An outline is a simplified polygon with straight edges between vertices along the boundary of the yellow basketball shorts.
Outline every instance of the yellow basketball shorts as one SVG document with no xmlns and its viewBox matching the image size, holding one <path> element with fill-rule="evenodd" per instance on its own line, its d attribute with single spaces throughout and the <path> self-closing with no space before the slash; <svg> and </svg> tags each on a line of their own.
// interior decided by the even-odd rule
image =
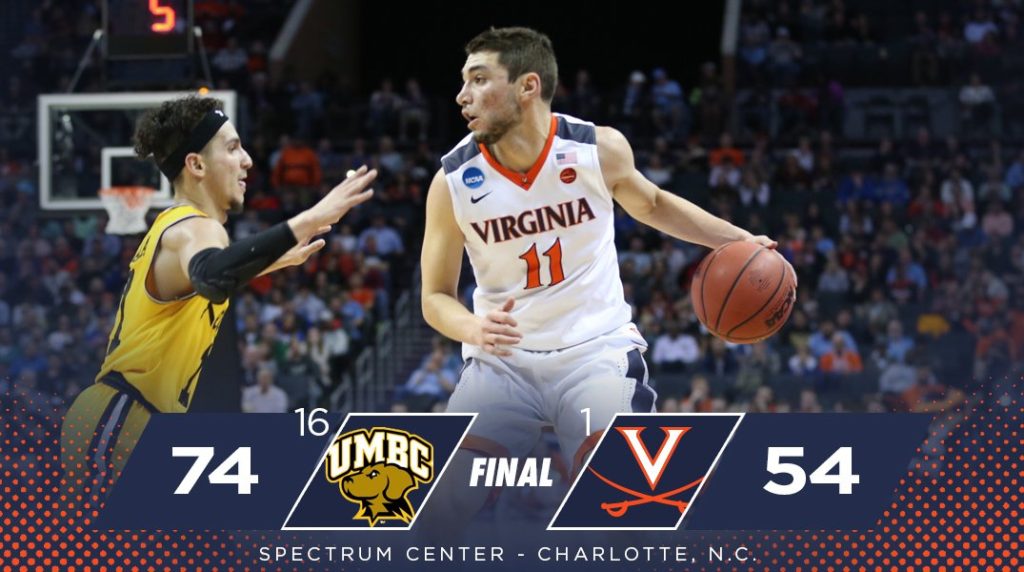
<svg viewBox="0 0 1024 572">
<path fill-rule="evenodd" d="M 62 492 L 66 496 L 63 500 L 71 506 L 96 507 L 97 502 L 107 497 L 136 445 L 152 413 L 147 407 L 127 393 L 104 383 L 96 383 L 83 391 L 75 400 L 65 416 L 61 434 L 61 452 L 63 473 Z"/>
</svg>

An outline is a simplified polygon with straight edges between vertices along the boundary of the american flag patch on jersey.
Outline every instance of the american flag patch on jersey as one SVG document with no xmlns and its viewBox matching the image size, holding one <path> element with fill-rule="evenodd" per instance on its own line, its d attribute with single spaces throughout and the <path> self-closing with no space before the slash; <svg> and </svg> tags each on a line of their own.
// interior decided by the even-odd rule
<svg viewBox="0 0 1024 572">
<path fill-rule="evenodd" d="M 572 165 L 577 163 L 577 155 L 575 151 L 571 152 L 563 153 L 555 153 L 556 165 Z"/>
</svg>

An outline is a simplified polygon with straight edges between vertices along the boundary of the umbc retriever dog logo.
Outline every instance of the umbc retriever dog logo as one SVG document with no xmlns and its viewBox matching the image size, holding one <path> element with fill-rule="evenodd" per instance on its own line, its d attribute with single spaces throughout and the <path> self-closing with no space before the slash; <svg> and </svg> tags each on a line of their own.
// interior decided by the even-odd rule
<svg viewBox="0 0 1024 572">
<path fill-rule="evenodd" d="M 328 451 L 325 461 L 326 478 L 329 482 L 337 483 L 342 496 L 360 507 L 353 519 L 364 519 L 372 527 L 384 520 L 401 520 L 408 525 L 416 513 L 407 496 L 421 484 L 430 482 L 434 475 L 434 450 L 431 444 L 417 435 L 398 429 L 376 427 L 371 429 L 359 429 L 339 436 Z"/>
</svg>

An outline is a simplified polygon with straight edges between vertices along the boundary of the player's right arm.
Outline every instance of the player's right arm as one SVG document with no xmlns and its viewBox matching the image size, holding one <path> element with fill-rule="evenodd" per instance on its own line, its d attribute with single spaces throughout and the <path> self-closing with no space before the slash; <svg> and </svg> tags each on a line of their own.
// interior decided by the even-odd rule
<svg viewBox="0 0 1024 572">
<path fill-rule="evenodd" d="M 494 310 L 484 317 L 475 316 L 458 299 L 457 289 L 460 276 L 465 238 L 455 219 L 451 196 L 443 170 L 439 170 L 431 183 L 427 196 L 425 232 L 421 257 L 422 279 L 422 294 L 421 301 L 424 318 L 433 328 L 450 339 L 479 346 L 489 353 L 505 356 L 512 354 L 503 346 L 517 344 L 522 336 L 515 328 L 517 324 L 509 313 L 514 305 L 514 299 L 508 299 L 500 310 Z"/>
<path fill-rule="evenodd" d="M 191 217 L 171 226 L 162 236 L 150 286 L 159 299 L 167 300 L 181 297 L 193 291 L 215 303 L 222 303 L 254 277 L 269 270 L 301 263 L 326 244 L 323 239 L 312 240 L 318 235 L 325 232 L 354 206 L 368 200 L 373 192 L 365 189 L 376 177 L 376 171 L 363 168 L 334 188 L 314 206 L 284 222 L 232 244 L 223 225 L 219 221 L 206 217 Z"/>
</svg>

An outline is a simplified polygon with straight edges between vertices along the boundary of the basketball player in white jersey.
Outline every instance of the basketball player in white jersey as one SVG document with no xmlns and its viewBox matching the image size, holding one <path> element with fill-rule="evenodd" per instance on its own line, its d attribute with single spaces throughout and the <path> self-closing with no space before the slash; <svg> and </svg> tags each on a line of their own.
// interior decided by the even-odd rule
<svg viewBox="0 0 1024 572">
<path fill-rule="evenodd" d="M 456 98 L 471 133 L 446 155 L 429 189 L 422 261 L 422 310 L 427 323 L 446 336 L 462 342 L 466 364 L 447 410 L 479 413 L 450 469 L 451 476 L 438 486 L 423 517 L 427 533 L 437 536 L 462 528 L 487 500 L 488 489 L 466 487 L 475 455 L 522 457 L 533 448 L 544 426 L 553 426 L 565 458 L 578 470 L 616 412 L 653 412 L 656 394 L 647 384 L 647 369 L 641 354 L 648 346 L 633 324 L 619 276 L 613 226 L 614 200 L 633 218 L 676 238 L 715 248 L 734 240 L 750 240 L 770 248 L 776 244 L 766 236 L 755 236 L 652 184 L 636 169 L 631 146 L 619 131 L 551 112 L 551 102 L 557 83 L 557 65 L 549 38 L 525 27 L 486 30 L 467 44 L 462 87 Z M 468 252 L 476 280 L 472 312 L 459 302 L 457 293 L 463 249 Z"/>
</svg>

